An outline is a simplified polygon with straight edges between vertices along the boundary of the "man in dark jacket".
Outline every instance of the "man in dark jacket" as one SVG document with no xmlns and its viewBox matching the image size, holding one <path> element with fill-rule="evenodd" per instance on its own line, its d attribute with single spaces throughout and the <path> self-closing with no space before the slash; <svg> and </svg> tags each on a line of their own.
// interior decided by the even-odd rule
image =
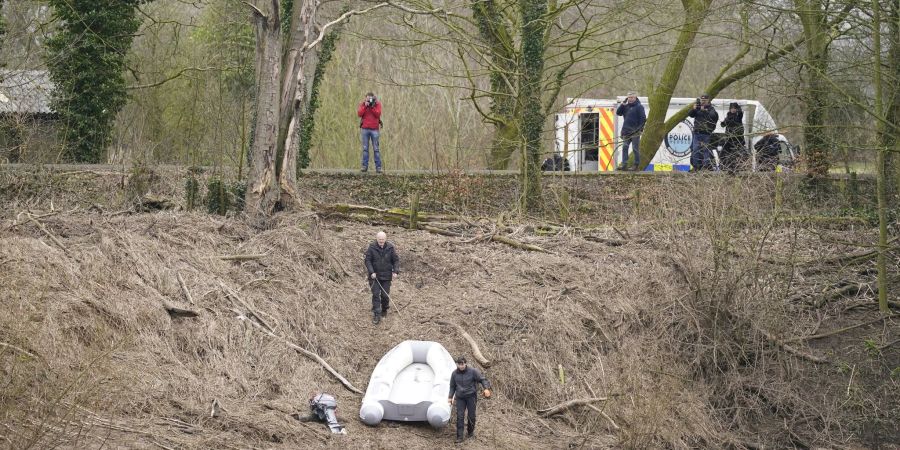
<svg viewBox="0 0 900 450">
<path fill-rule="evenodd" d="M 627 170 L 629 145 L 633 148 L 634 155 L 633 169 L 636 170 L 640 167 L 640 156 L 639 149 L 640 139 L 646 120 L 646 116 L 644 108 L 637 97 L 636 93 L 630 92 L 625 100 L 617 108 L 616 114 L 624 118 L 621 131 L 622 147 L 622 163 L 617 170 Z"/>
<path fill-rule="evenodd" d="M 694 107 L 689 112 L 688 116 L 694 118 L 692 147 L 691 158 L 691 165 L 695 171 L 713 168 L 713 159 L 710 147 L 710 138 L 716 127 L 718 120 L 718 114 L 715 109 L 710 103 L 710 98 L 707 94 L 703 94 L 697 101 Z"/>
<path fill-rule="evenodd" d="M 484 388 L 484 394 L 487 399 L 491 396 L 491 384 L 477 369 L 467 367 L 465 356 L 456 358 L 457 368 L 451 375 L 449 396 L 448 400 L 451 405 L 455 404 L 457 417 L 456 426 L 456 442 L 460 444 L 463 440 L 463 431 L 464 419 L 468 411 L 467 432 L 467 437 L 471 438 L 475 436 L 477 388 L 479 382 Z"/>
<path fill-rule="evenodd" d="M 386 234 L 382 231 L 377 233 L 375 242 L 371 243 L 365 253 L 364 261 L 367 271 L 372 294 L 373 324 L 378 324 L 383 316 L 387 315 L 390 304 L 390 289 L 392 280 L 397 277 L 400 272 L 400 261 L 393 244 L 386 241 Z"/>
<path fill-rule="evenodd" d="M 743 117 L 743 113 L 740 105 L 736 102 L 732 102 L 729 107 L 725 120 L 721 122 L 721 126 L 725 128 L 726 132 L 725 138 L 720 159 L 724 170 L 726 170 L 730 173 L 736 172 L 744 162 L 745 150 Z"/>
<path fill-rule="evenodd" d="M 362 165 L 361 172 L 367 172 L 369 159 L 369 142 L 371 141 L 373 148 L 376 173 L 382 173 L 382 163 L 379 146 L 382 106 L 373 93 L 368 92 L 363 102 L 358 105 L 358 115 L 360 118 L 360 133 L 362 144 Z"/>
</svg>

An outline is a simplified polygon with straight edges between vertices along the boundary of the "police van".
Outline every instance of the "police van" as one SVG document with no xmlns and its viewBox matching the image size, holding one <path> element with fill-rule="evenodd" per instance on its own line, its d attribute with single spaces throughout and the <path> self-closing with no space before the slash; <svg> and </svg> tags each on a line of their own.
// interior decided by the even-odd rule
<svg viewBox="0 0 900 450">
<path fill-rule="evenodd" d="M 555 125 L 556 131 L 555 148 L 556 158 L 565 163 L 558 165 L 568 170 L 587 172 L 604 172 L 615 171 L 622 162 L 621 154 L 622 146 L 621 130 L 623 118 L 616 115 L 616 109 L 627 97 L 619 97 L 615 99 L 599 99 L 569 98 L 563 112 L 557 114 Z M 720 122 L 724 120 L 731 102 L 739 103 L 743 111 L 745 145 L 752 157 L 748 158 L 752 170 L 757 170 L 757 159 L 754 145 L 766 134 L 778 130 L 775 121 L 763 105 L 756 100 L 726 99 L 715 99 L 711 101 L 719 115 L 712 142 L 720 141 L 725 132 Z M 688 117 L 667 132 L 664 140 L 646 170 L 651 171 L 689 171 L 691 150 L 693 138 L 693 118 Z M 784 136 L 779 134 L 780 150 L 778 171 L 790 169 L 797 157 L 797 151 Z M 692 98 L 672 98 L 666 114 L 666 120 L 687 105 L 693 106 L 698 99 Z M 648 116 L 650 112 L 647 97 L 638 97 Z M 718 151 L 714 148 L 713 155 L 719 167 Z M 641 155 L 650 154 L 642 149 Z"/>
</svg>

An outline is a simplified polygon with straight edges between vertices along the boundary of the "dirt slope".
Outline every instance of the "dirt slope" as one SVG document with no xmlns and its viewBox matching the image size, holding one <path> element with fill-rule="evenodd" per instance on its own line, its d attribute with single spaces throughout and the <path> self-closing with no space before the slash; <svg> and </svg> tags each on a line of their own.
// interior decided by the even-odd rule
<svg viewBox="0 0 900 450">
<path fill-rule="evenodd" d="M 832 274 L 808 274 L 784 266 L 784 261 L 808 261 L 848 253 L 852 247 L 821 243 L 854 238 L 848 231 L 776 226 L 763 222 L 736 229 L 713 220 L 714 227 L 673 224 L 626 240 L 610 227 L 538 237 L 519 224 L 514 237 L 551 250 L 551 254 L 526 252 L 504 245 L 392 228 L 386 230 L 400 250 L 404 272 L 394 288 L 395 313 L 378 327 L 370 323 L 368 294 L 362 271 L 362 252 L 380 226 L 321 219 L 308 212 L 280 215 L 269 231 L 251 230 L 239 219 L 180 212 L 121 214 L 75 211 L 55 213 L 38 219 L 41 226 L 10 210 L 0 225 L 0 294 L 5 312 L 0 318 L 0 361 L 5 387 L 0 394 L 0 434 L 11 447 L 252 448 L 444 448 L 452 445 L 452 431 L 399 423 L 368 428 L 356 419 L 361 397 L 350 392 L 313 362 L 239 318 L 251 309 L 279 335 L 321 356 L 363 391 L 373 367 L 385 352 L 404 339 L 438 340 L 454 354 L 472 354 L 456 330 L 435 321 L 457 322 L 473 335 L 494 365 L 485 371 L 495 384 L 496 399 L 479 402 L 479 436 L 465 448 L 653 448 L 863 445 L 873 447 L 897 442 L 897 379 L 890 372 L 900 364 L 896 345 L 868 357 L 860 341 L 876 336 L 878 344 L 898 338 L 895 318 L 860 328 L 837 340 L 793 343 L 791 348 L 829 360 L 821 365 L 789 353 L 762 332 L 788 338 L 875 318 L 870 308 L 842 309 L 861 298 L 842 300 L 841 306 L 811 311 L 795 304 L 834 281 Z M 297 421 L 312 391 L 335 393 L 349 435 L 333 439 L 321 424 Z M 568 400 L 595 396 L 608 397 L 594 409 L 580 408 L 552 418 L 540 418 L 535 411 Z M 197 318 L 172 318 L 166 305 L 197 311 Z M 265 255 L 246 261 L 221 260 L 222 255 Z M 180 273 L 194 301 L 188 304 L 177 279 Z M 762 248 L 768 262 L 753 257 Z"/>
</svg>

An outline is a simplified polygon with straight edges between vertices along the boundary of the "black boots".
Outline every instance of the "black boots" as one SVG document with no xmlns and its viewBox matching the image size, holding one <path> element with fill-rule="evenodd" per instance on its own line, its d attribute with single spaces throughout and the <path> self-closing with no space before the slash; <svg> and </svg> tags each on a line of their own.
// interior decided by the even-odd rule
<svg viewBox="0 0 900 450">
<path fill-rule="evenodd" d="M 381 317 L 378 313 L 374 313 L 373 316 L 372 323 L 375 325 L 379 324 L 381 319 Z"/>
</svg>

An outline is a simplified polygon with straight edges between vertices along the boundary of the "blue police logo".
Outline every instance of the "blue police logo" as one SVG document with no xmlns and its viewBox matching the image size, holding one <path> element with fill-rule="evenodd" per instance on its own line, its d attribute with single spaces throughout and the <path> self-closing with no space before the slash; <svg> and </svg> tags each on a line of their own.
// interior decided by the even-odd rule
<svg viewBox="0 0 900 450">
<path fill-rule="evenodd" d="M 665 135 L 665 145 L 670 154 L 676 157 L 684 157 L 690 154 L 693 137 L 692 126 L 691 122 L 684 120 L 678 124 Z"/>
</svg>

